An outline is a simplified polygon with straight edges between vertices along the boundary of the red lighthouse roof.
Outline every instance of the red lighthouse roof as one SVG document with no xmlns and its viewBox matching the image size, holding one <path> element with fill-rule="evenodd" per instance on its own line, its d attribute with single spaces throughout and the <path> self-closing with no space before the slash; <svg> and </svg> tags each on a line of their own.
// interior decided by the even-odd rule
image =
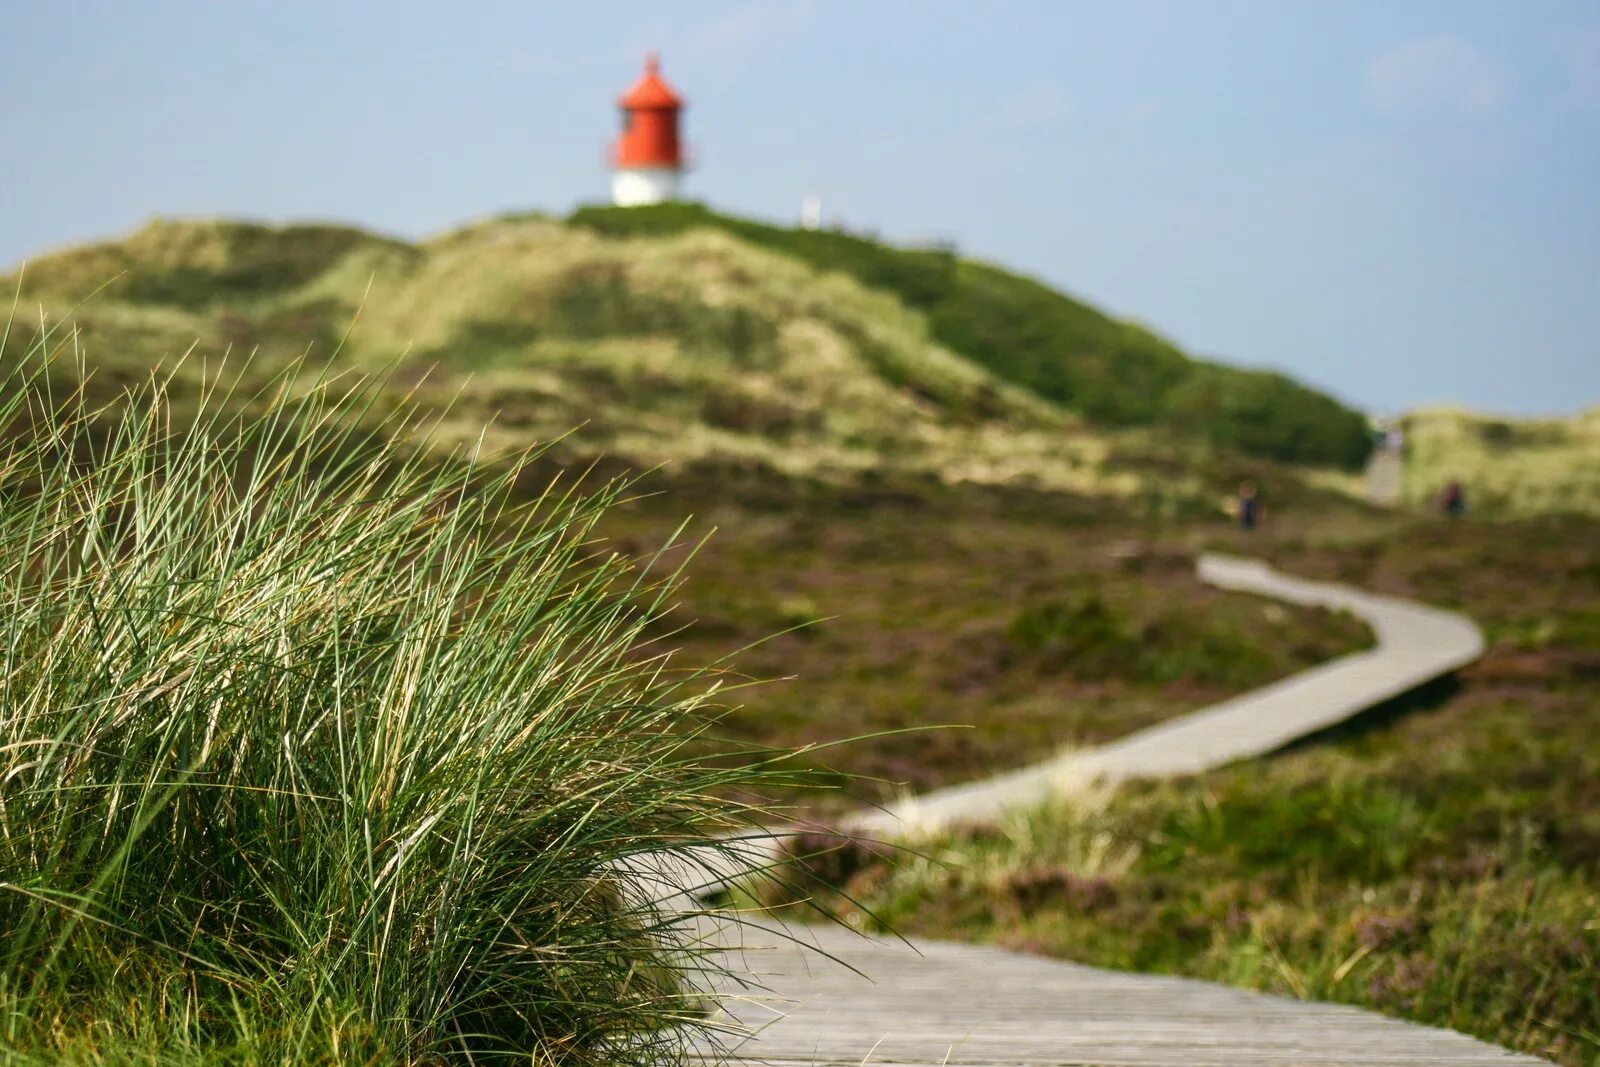
<svg viewBox="0 0 1600 1067">
<path fill-rule="evenodd" d="M 628 110 L 661 109 L 680 109 L 684 102 L 659 75 L 659 59 L 655 53 L 647 55 L 645 72 L 619 101 L 621 107 Z"/>
<path fill-rule="evenodd" d="M 659 60 L 652 54 L 647 57 L 645 73 L 619 101 L 623 116 L 622 132 L 613 149 L 612 162 L 616 169 L 654 169 L 681 170 L 683 166 L 678 119 L 684 103 L 659 75 Z"/>
</svg>

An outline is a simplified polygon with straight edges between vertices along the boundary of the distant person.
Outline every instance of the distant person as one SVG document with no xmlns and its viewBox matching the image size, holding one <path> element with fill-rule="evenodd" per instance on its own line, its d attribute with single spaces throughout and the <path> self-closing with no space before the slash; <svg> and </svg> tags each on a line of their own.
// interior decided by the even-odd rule
<svg viewBox="0 0 1600 1067">
<path fill-rule="evenodd" d="M 1441 507 L 1445 514 L 1452 518 L 1458 518 L 1465 512 L 1464 490 L 1459 480 L 1453 478 L 1446 485 L 1441 495 Z"/>
<path fill-rule="evenodd" d="M 1247 531 L 1253 530 L 1259 521 L 1261 508 L 1258 493 L 1252 481 L 1246 481 L 1241 484 L 1238 492 L 1237 515 L 1240 529 Z"/>
</svg>

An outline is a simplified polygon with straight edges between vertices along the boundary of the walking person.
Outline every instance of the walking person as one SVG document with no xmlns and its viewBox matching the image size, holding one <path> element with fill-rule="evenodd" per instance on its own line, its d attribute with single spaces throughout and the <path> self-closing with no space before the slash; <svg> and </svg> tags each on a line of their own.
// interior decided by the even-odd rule
<svg viewBox="0 0 1600 1067">
<path fill-rule="evenodd" d="M 1459 518 L 1465 511 L 1464 491 L 1461 482 L 1456 479 L 1451 479 L 1446 485 L 1441 495 L 1441 508 L 1449 518 Z"/>
<path fill-rule="evenodd" d="M 1246 480 L 1240 484 L 1237 501 L 1237 516 L 1240 529 L 1246 531 L 1254 530 L 1259 520 L 1261 508 L 1258 493 L 1253 482 Z"/>
</svg>

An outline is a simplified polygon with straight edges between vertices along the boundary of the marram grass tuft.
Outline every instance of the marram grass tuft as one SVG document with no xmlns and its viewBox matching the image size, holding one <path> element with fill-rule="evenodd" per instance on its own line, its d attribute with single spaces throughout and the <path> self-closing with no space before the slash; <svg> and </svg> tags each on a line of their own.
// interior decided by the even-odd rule
<svg viewBox="0 0 1600 1067">
<path fill-rule="evenodd" d="M 633 857 L 668 850 L 699 857 L 752 814 L 720 799 L 774 766 L 764 755 L 710 759 L 715 675 L 676 667 L 649 646 L 677 579 L 607 551 L 594 526 L 627 483 L 518 498 L 519 462 L 484 469 L 411 444 L 422 430 L 371 381 L 292 387 L 289 373 L 249 396 L 218 388 L 185 403 L 179 418 L 158 376 L 103 408 L 51 393 L 47 336 L 23 357 L 0 356 L 0 1037 L 0 1063 L 621 1063 L 671 1060 L 686 1028 L 703 1025 L 701 987 L 718 960 L 692 949 L 692 916 L 654 909 L 613 874 Z"/>
</svg>

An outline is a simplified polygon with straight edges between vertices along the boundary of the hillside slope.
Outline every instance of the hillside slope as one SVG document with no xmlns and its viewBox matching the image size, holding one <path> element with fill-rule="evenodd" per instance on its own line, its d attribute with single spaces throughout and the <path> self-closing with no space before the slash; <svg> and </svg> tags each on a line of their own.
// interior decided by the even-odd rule
<svg viewBox="0 0 1600 1067">
<path fill-rule="evenodd" d="M 402 382 L 454 402 L 453 435 L 475 438 L 493 416 L 490 447 L 556 438 L 582 426 L 562 447 L 647 464 L 688 460 L 751 463 L 805 476 L 900 472 L 940 479 L 1208 501 L 1255 456 L 1326 465 L 1348 464 L 1366 441 L 1360 416 L 1282 378 L 1197 364 L 1163 341 L 1031 282 L 942 252 L 893 248 L 841 234 L 781 230 L 676 206 L 630 212 L 587 210 L 567 224 L 537 216 L 488 220 L 415 245 L 333 225 L 272 227 L 229 221 L 155 221 L 130 236 L 45 256 L 27 266 L 24 299 L 59 317 L 70 310 L 91 366 L 105 380 L 137 373 L 194 342 L 199 355 L 252 352 L 263 367 L 305 351 L 377 366 L 403 356 Z"/>
<path fill-rule="evenodd" d="M 719 215 L 697 204 L 670 204 L 644 208 L 581 208 L 571 221 L 608 234 L 675 234 L 699 228 L 716 228 L 896 295 L 909 307 L 926 314 L 931 335 L 941 344 L 1005 379 L 1106 426 L 1156 426 L 1254 456 L 1295 463 L 1359 469 L 1370 448 L 1365 416 L 1280 374 L 1229 367 L 1192 359 L 1172 344 L 1136 324 L 1118 320 L 1035 281 L 986 263 L 963 259 L 946 249 L 898 248 L 844 232 L 792 230 Z"/>
</svg>

